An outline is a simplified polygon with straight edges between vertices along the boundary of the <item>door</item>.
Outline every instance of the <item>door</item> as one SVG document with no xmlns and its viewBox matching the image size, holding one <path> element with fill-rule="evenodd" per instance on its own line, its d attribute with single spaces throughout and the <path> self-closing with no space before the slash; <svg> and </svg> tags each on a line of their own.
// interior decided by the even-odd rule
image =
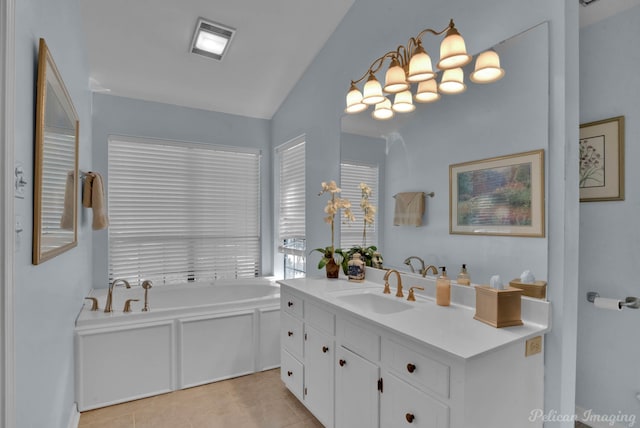
<svg viewBox="0 0 640 428">
<path fill-rule="evenodd" d="M 336 384 L 335 404 L 336 428 L 375 428 L 379 426 L 379 393 L 378 389 L 379 371 L 378 366 L 343 347 L 338 347 L 336 355 L 335 380 Z"/>
<path fill-rule="evenodd" d="M 333 425 L 333 391 L 334 353 L 333 338 L 306 324 L 305 327 L 305 391 L 304 399 L 305 403 L 309 409 L 325 426 L 329 427 Z"/>
</svg>

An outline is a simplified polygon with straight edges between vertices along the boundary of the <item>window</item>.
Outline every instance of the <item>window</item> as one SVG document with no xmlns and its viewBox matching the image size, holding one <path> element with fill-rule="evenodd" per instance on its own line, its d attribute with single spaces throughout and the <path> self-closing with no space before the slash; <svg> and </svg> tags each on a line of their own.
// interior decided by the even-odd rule
<svg viewBox="0 0 640 428">
<path fill-rule="evenodd" d="M 305 139 L 301 137 L 276 148 L 278 195 L 278 251 L 282 254 L 283 262 L 284 278 L 305 277 L 306 267 L 305 196 Z"/>
<path fill-rule="evenodd" d="M 110 221 L 109 236 L 109 265 L 110 279 L 123 278 L 135 284 L 147 278 L 158 283 L 174 283 L 232 278 L 256 277 L 260 273 L 260 153 L 256 150 L 191 143 L 113 137 L 109 139 L 108 204 Z"/>
<path fill-rule="evenodd" d="M 344 249 L 348 249 L 354 246 L 364 246 L 377 245 L 378 236 L 377 229 L 377 221 L 366 228 L 366 242 L 363 242 L 364 213 L 360 208 L 361 194 L 360 183 L 364 182 L 372 189 L 372 193 L 368 201 L 378 209 L 378 166 L 349 162 L 341 163 L 341 197 L 351 200 L 353 214 L 355 215 L 356 221 L 348 225 L 341 225 L 340 247 Z"/>
</svg>

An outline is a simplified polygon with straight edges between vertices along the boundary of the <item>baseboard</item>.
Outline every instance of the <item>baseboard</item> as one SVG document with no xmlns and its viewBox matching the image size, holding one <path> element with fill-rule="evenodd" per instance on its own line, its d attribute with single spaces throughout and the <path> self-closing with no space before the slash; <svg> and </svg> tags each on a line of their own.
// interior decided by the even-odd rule
<svg viewBox="0 0 640 428">
<path fill-rule="evenodd" d="M 585 409 L 579 406 L 576 406 L 576 411 L 577 421 L 581 422 L 592 428 L 628 428 L 634 426 L 639 422 L 635 420 L 635 415 L 604 414 L 600 415 L 596 412 Z M 612 418 L 618 417 L 619 419 L 631 417 L 634 419 L 633 420 L 616 422 L 617 421 L 605 420 L 598 420 L 599 415 L 606 420 L 607 417 Z"/>
<path fill-rule="evenodd" d="M 73 403 L 70 414 L 69 419 L 68 428 L 78 428 L 80 420 L 80 414 L 78 411 L 77 404 Z"/>
</svg>

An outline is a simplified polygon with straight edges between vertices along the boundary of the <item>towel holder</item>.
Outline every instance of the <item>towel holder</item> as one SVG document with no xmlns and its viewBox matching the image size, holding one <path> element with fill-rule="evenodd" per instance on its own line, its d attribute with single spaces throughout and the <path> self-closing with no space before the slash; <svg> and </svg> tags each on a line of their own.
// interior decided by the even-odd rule
<svg viewBox="0 0 640 428">
<path fill-rule="evenodd" d="M 636 309 L 640 308 L 640 298 L 630 296 L 625 298 L 625 300 L 619 302 L 619 306 L 621 309 L 626 307 L 627 308 Z M 587 299 L 590 303 L 594 303 L 596 298 L 600 297 L 599 293 L 595 292 L 587 292 Z"/>
</svg>

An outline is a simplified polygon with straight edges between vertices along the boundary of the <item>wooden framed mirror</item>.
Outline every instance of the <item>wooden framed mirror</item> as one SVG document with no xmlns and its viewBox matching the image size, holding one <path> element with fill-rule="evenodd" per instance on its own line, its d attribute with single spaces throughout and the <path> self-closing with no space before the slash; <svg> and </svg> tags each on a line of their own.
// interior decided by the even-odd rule
<svg viewBox="0 0 640 428">
<path fill-rule="evenodd" d="M 40 38 L 39 46 L 37 89 L 35 147 L 34 210 L 33 245 L 33 264 L 37 265 L 77 246 L 78 154 L 79 120 L 71 99 L 44 39 Z"/>
</svg>

